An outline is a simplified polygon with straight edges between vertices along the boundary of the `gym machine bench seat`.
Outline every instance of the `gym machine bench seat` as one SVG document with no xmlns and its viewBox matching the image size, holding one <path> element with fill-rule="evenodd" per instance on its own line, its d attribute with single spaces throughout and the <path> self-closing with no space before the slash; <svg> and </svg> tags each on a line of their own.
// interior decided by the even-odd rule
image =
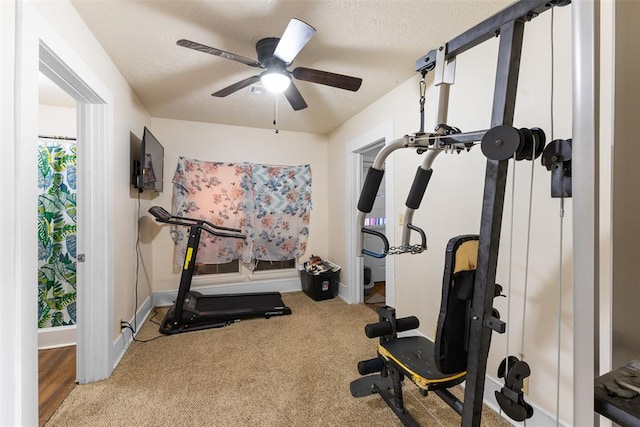
<svg viewBox="0 0 640 427">
<path fill-rule="evenodd" d="M 378 310 L 380 321 L 366 326 L 365 333 L 369 338 L 379 337 L 376 358 L 359 362 L 358 367 L 359 374 L 366 376 L 351 382 L 351 392 L 354 397 L 361 397 L 377 393 L 383 398 L 406 426 L 419 425 L 404 407 L 402 393 L 402 382 L 405 377 L 417 385 L 423 395 L 432 390 L 460 414 L 464 404 L 447 390 L 465 380 L 473 290 L 478 250 L 478 235 L 463 235 L 451 239 L 447 245 L 442 288 L 442 296 L 435 341 L 433 342 L 422 336 L 398 337 L 397 333 L 417 328 L 419 324 L 417 317 L 396 318 L 394 308 L 381 306 Z"/>
</svg>

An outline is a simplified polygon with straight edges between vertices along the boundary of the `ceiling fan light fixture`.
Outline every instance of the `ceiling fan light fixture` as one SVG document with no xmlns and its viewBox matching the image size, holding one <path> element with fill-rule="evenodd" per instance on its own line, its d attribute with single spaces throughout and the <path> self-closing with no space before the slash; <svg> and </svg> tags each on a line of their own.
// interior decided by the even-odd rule
<svg viewBox="0 0 640 427">
<path fill-rule="evenodd" d="M 268 71 L 261 74 L 260 79 L 264 87 L 269 91 L 273 93 L 282 93 L 288 88 L 291 83 L 290 77 L 286 74 L 279 71 Z"/>
</svg>

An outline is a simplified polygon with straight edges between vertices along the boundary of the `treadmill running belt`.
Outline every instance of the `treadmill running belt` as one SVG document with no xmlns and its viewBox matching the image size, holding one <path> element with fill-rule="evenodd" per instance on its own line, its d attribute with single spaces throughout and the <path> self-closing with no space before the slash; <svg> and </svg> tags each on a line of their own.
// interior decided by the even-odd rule
<svg viewBox="0 0 640 427">
<path fill-rule="evenodd" d="M 207 297 L 203 296 L 198 298 L 196 304 L 196 309 L 202 313 L 215 312 L 222 311 L 227 312 L 263 310 L 263 309 L 270 310 L 281 309 L 285 306 L 279 293 L 266 294 L 241 294 L 229 295 L 209 296 Z"/>
</svg>

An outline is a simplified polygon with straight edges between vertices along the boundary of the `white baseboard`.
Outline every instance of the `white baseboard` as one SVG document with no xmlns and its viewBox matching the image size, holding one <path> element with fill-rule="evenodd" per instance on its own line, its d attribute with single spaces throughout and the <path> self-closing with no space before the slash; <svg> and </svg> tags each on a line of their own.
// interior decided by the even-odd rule
<svg viewBox="0 0 640 427">
<path fill-rule="evenodd" d="M 43 328 L 38 329 L 38 349 L 41 350 L 76 345 L 76 325 L 69 325 L 71 326 L 66 326 Z"/>
<path fill-rule="evenodd" d="M 119 363 L 128 348 L 133 341 L 132 331 L 128 329 L 123 329 L 114 342 L 112 350 L 113 360 L 112 365 L 114 369 Z M 147 297 L 138 310 L 135 316 L 128 321 L 132 325 L 136 324 L 136 329 L 138 332 L 148 317 L 153 308 L 152 301 L 152 295 Z"/>
<path fill-rule="evenodd" d="M 340 282 L 338 282 L 338 296 L 340 297 L 346 302 L 350 304 L 353 303 L 350 298 L 349 288 L 344 284 Z"/>
<path fill-rule="evenodd" d="M 216 295 L 263 292 L 279 292 L 283 293 L 301 291 L 301 283 L 299 277 L 284 278 L 259 280 L 253 280 L 246 282 L 232 284 L 216 285 L 207 285 L 190 288 L 191 290 L 200 292 L 206 295 Z M 172 305 L 177 297 L 177 290 L 165 291 L 153 292 L 152 299 L 153 306 L 159 307 Z"/>
</svg>

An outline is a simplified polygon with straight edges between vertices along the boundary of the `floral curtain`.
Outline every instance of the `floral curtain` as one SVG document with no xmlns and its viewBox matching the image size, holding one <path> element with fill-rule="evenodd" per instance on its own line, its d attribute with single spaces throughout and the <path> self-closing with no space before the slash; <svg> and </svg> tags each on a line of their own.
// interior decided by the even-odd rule
<svg viewBox="0 0 640 427">
<path fill-rule="evenodd" d="M 246 215 L 245 194 L 251 190 L 250 173 L 251 164 L 245 163 L 238 164 L 202 161 L 180 157 L 174 177 L 173 210 L 175 215 L 203 219 L 219 226 L 238 228 L 246 235 L 251 234 L 250 223 Z M 226 263 L 236 259 L 241 259 L 251 252 L 246 250 L 249 244 L 249 240 L 234 239 L 217 237 L 207 233 L 202 233 L 197 256 L 198 262 L 214 263 Z M 172 231 L 177 247 L 175 254 L 175 265 L 181 268 L 188 241 L 188 228 L 180 226 Z"/>
<path fill-rule="evenodd" d="M 293 259 L 305 253 L 308 236 L 311 205 L 311 171 L 309 165 L 290 167 L 279 167 L 263 165 L 253 165 L 252 172 L 252 184 L 254 205 L 252 210 L 254 219 L 253 224 L 254 231 L 253 260 L 280 261 Z"/>
<path fill-rule="evenodd" d="M 197 263 L 224 263 L 239 259 L 246 263 L 256 260 L 268 260 L 275 261 L 293 259 L 303 255 L 306 249 L 311 207 L 311 171 L 309 165 L 279 167 L 246 163 L 225 163 L 204 161 L 180 157 L 174 178 L 173 207 L 174 215 L 200 218 L 225 227 L 240 228 L 247 239 L 243 240 L 216 237 L 203 232 L 197 256 Z M 187 227 L 176 227 L 172 233 L 177 246 L 174 260 L 176 267 L 181 268 L 188 238 Z"/>
<path fill-rule="evenodd" d="M 38 207 L 38 325 L 41 328 L 76 324 L 76 143 L 63 143 L 40 140 L 38 147 L 38 184 L 39 190 Z"/>
</svg>

